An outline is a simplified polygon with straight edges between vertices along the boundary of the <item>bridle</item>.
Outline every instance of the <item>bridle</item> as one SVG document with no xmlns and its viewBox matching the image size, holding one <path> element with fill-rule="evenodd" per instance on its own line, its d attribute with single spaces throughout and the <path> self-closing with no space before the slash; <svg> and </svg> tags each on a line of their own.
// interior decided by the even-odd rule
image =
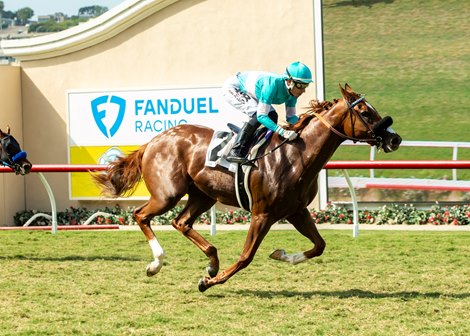
<svg viewBox="0 0 470 336">
<path fill-rule="evenodd" d="M 27 158 L 27 153 L 21 150 L 19 145 L 15 138 L 8 134 L 0 139 L 0 164 L 4 166 L 8 167 L 15 171 L 16 174 L 19 174 L 21 168 L 18 162 Z"/>
<path fill-rule="evenodd" d="M 349 140 L 353 141 L 355 143 L 357 142 L 372 143 L 378 147 L 381 147 L 383 140 L 381 136 L 377 134 L 376 130 L 381 128 L 379 127 L 373 127 L 363 118 L 359 112 L 354 109 L 355 106 L 362 102 L 366 104 L 367 108 L 375 110 L 365 99 L 364 97 L 360 97 L 351 103 L 345 97 L 344 100 L 348 108 L 349 116 L 351 122 L 353 135 L 349 136 L 341 132 L 336 129 L 324 118 L 320 114 L 316 112 L 312 112 L 318 119 L 334 133 L 340 137 Z M 354 131 L 355 127 L 354 114 L 360 122 L 366 127 L 369 138 L 361 139 L 357 138 Z"/>
</svg>

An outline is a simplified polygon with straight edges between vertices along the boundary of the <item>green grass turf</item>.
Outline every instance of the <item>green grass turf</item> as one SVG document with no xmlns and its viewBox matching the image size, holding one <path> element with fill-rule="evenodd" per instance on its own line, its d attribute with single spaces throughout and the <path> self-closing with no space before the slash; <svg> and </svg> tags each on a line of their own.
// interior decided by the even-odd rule
<svg viewBox="0 0 470 336">
<path fill-rule="evenodd" d="M 444 1 L 436 0 L 397 0 L 371 1 L 323 0 L 324 43 L 326 88 L 326 99 L 339 98 L 338 84 L 347 82 L 358 92 L 366 94 L 366 98 L 374 105 L 383 116 L 390 115 L 394 120 L 394 129 L 406 140 L 435 141 L 470 141 L 469 131 L 470 127 L 470 45 L 468 41 L 470 2 L 455 0 Z M 452 149 L 403 148 L 393 154 L 379 154 L 378 160 L 451 160 Z M 369 151 L 364 148 L 353 148 L 349 146 L 338 149 L 332 160 L 367 160 Z M 449 175 L 449 171 L 389 171 L 382 174 L 398 177 L 439 177 Z M 459 160 L 470 160 L 470 150 L 460 149 Z M 464 170 L 460 177 L 470 179 L 470 173 Z"/>
<path fill-rule="evenodd" d="M 207 260 L 199 250 L 177 231 L 157 232 L 167 257 L 161 272 L 150 279 L 145 274 L 145 266 L 151 259 L 151 251 L 141 232 L 60 232 L 55 237 L 47 232 L 16 231 L 0 232 L 0 335 L 280 335 L 441 335 L 470 335 L 470 286 L 469 280 L 470 236 L 468 232 L 393 232 L 361 231 L 359 238 L 351 238 L 351 231 L 326 231 L 321 231 L 328 245 L 322 256 L 295 266 L 269 259 L 268 255 L 275 248 L 285 248 L 290 254 L 311 248 L 311 243 L 295 231 L 273 231 L 268 234 L 251 265 L 237 274 L 226 283 L 201 293 L 197 289 L 198 279 L 203 275 Z M 244 242 L 246 231 L 224 231 L 211 238 L 205 230 L 204 235 L 218 247 L 222 270 L 238 259 Z"/>
</svg>

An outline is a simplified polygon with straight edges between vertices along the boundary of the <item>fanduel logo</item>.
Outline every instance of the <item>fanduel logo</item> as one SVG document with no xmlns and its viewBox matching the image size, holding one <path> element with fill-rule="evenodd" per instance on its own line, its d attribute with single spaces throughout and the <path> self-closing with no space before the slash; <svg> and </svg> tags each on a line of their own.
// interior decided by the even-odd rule
<svg viewBox="0 0 470 336">
<path fill-rule="evenodd" d="M 118 96 L 113 96 L 105 95 L 97 98 L 91 101 L 92 113 L 96 124 L 101 132 L 108 138 L 113 137 L 121 125 L 123 120 L 126 107 L 126 101 Z"/>
</svg>

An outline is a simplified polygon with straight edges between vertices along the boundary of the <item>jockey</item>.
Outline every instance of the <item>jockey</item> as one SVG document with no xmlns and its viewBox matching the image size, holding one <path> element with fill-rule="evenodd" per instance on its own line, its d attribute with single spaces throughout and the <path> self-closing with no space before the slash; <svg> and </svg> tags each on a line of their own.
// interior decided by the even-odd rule
<svg viewBox="0 0 470 336">
<path fill-rule="evenodd" d="M 305 91 L 309 83 L 313 82 L 311 70 L 304 64 L 300 62 L 294 62 L 287 66 L 286 71 L 283 75 L 265 72 L 250 71 L 246 72 L 241 72 L 227 79 L 222 88 L 224 97 L 229 104 L 250 117 L 249 121 L 243 125 L 236 137 L 234 146 L 226 159 L 231 162 L 244 162 L 249 141 L 256 130 L 261 124 L 267 128 L 277 133 L 284 138 L 290 141 L 295 139 L 298 135 L 293 131 L 287 130 L 277 125 L 278 116 L 272 104 L 285 104 L 286 108 L 286 119 L 288 123 L 295 124 L 298 120 L 295 107 L 298 99 Z"/>
</svg>

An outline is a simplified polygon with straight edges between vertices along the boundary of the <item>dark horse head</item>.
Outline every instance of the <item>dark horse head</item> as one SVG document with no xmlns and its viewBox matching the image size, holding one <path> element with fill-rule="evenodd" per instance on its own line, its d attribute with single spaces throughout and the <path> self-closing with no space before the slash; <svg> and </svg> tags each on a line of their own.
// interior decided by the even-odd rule
<svg viewBox="0 0 470 336">
<path fill-rule="evenodd" d="M 312 101 L 310 109 L 301 115 L 298 122 L 290 128 L 300 135 L 294 140 L 286 142 L 276 133 L 260 151 L 258 159 L 245 179 L 251 192 L 251 209 L 252 217 L 247 236 L 240 258 L 231 266 L 219 274 L 219 262 L 217 249 L 192 227 L 195 220 L 217 202 L 232 206 L 239 206 L 236 194 L 234 173 L 218 166 L 210 167 L 205 164 L 206 153 L 214 131 L 206 127 L 187 124 L 174 127 L 160 134 L 134 152 L 109 164 L 106 171 L 95 175 L 95 180 L 104 194 L 113 197 L 125 196 L 133 192 L 139 181 L 143 180 L 150 194 L 150 201 L 135 209 L 134 216 L 150 245 L 155 259 L 147 266 L 147 275 L 156 275 L 163 265 L 164 253 L 151 227 L 151 219 L 174 208 L 186 194 L 187 200 L 182 210 L 172 221 L 172 225 L 205 253 L 209 260 L 208 276 L 201 279 L 198 287 L 200 291 L 225 282 L 236 273 L 249 265 L 262 241 L 273 224 L 285 218 L 305 237 L 313 243 L 313 247 L 307 251 L 289 254 L 279 249 L 271 254 L 271 258 L 296 264 L 321 255 L 327 245 L 318 231 L 308 208 L 318 191 L 318 174 L 342 142 L 347 139 L 358 142 L 365 142 L 390 152 L 398 149 L 402 138 L 391 129 L 392 118 L 382 118 L 374 107 L 347 85 L 340 87 L 342 98 L 331 102 Z"/>
<path fill-rule="evenodd" d="M 30 172 L 32 165 L 28 160 L 26 152 L 22 151 L 20 146 L 16 139 L 10 134 L 10 129 L 8 126 L 5 134 L 0 128 L 0 162 L 1 164 L 10 168 L 15 171 L 16 174 L 26 175 Z"/>
</svg>

